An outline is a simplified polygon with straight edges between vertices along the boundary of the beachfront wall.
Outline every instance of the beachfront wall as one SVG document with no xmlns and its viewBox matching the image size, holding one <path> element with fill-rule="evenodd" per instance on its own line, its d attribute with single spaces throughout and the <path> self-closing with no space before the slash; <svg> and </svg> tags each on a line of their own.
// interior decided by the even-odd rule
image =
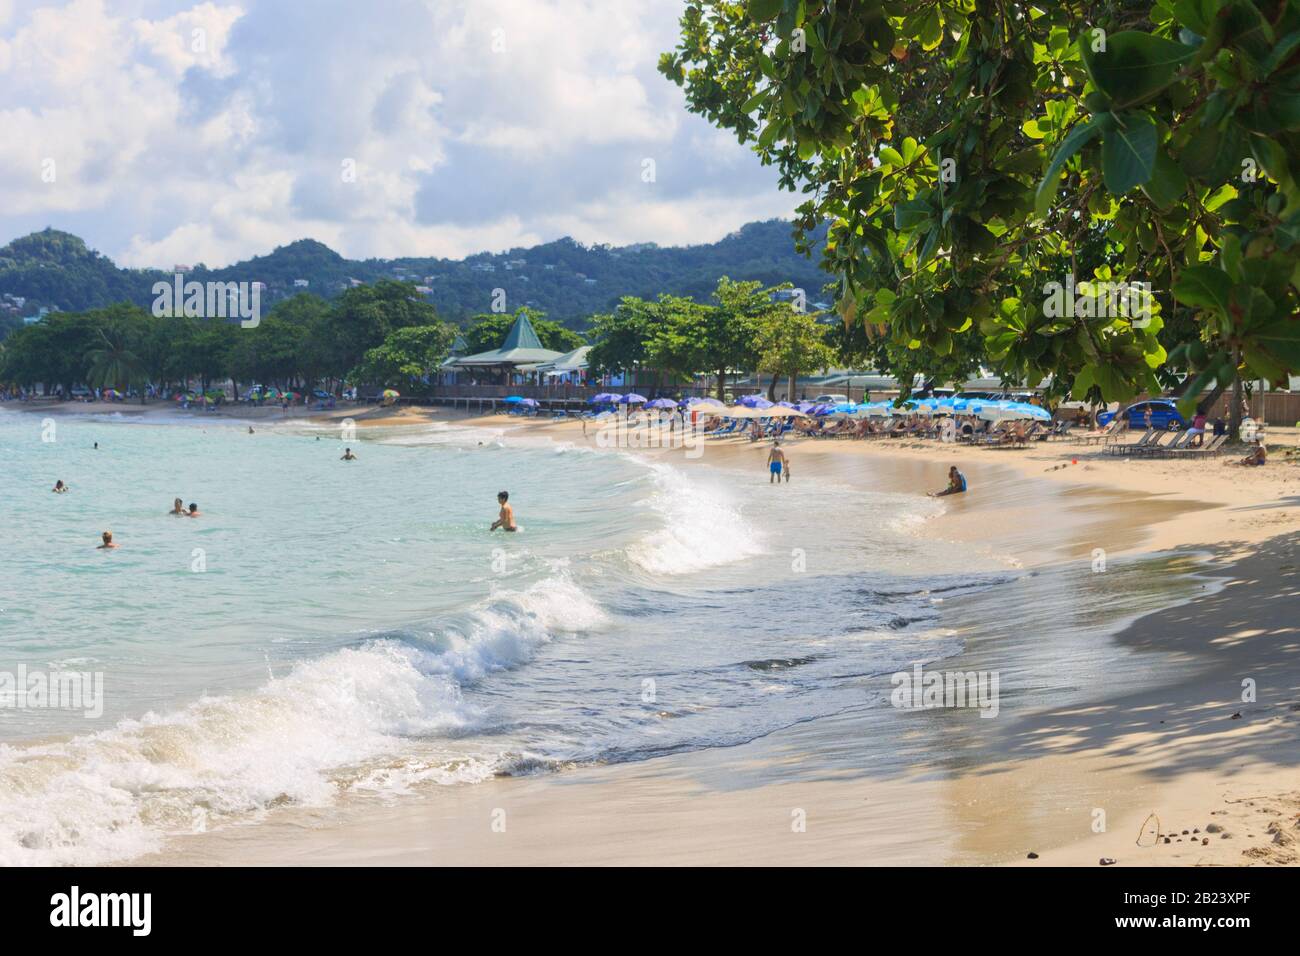
<svg viewBox="0 0 1300 956">
<path fill-rule="evenodd" d="M 1266 425 L 1283 426 L 1294 426 L 1300 423 L 1300 393 L 1290 392 L 1256 392 L 1246 400 L 1251 416 L 1258 421 L 1263 421 Z M 1228 419 L 1231 397 L 1229 391 L 1219 398 L 1209 414 L 1211 420 L 1218 418 Z"/>
</svg>

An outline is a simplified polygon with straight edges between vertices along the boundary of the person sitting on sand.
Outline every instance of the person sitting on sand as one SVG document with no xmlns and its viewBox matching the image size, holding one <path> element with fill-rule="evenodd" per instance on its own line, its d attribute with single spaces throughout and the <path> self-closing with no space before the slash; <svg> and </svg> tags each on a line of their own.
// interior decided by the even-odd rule
<svg viewBox="0 0 1300 956">
<path fill-rule="evenodd" d="M 967 492 L 967 482 L 964 475 L 953 465 L 949 470 L 949 484 L 944 490 L 936 493 L 928 493 L 932 497 L 938 497 Z"/>
<path fill-rule="evenodd" d="M 1257 441 L 1249 454 L 1239 461 L 1238 464 L 1246 466 L 1262 466 L 1266 463 L 1267 453 L 1265 446 L 1261 443 Z"/>
<path fill-rule="evenodd" d="M 783 469 L 788 463 L 779 439 L 774 441 L 767 458 L 770 475 L 769 484 L 780 483 Z"/>
<path fill-rule="evenodd" d="M 184 515 L 186 513 L 182 499 L 178 497 L 174 499 L 173 507 L 169 514 L 176 516 Z"/>
<path fill-rule="evenodd" d="M 500 528 L 508 532 L 515 532 L 517 528 L 514 520 L 513 509 L 508 503 L 508 492 L 504 490 L 496 495 L 500 506 L 499 518 L 490 526 L 490 532 Z"/>
<path fill-rule="evenodd" d="M 201 515 L 201 514 L 196 503 L 191 502 L 189 506 L 188 515 L 190 517 L 197 517 Z"/>
<path fill-rule="evenodd" d="M 55 493 L 64 493 L 71 489 L 61 480 L 56 480 L 56 485 L 51 489 Z"/>
<path fill-rule="evenodd" d="M 96 549 L 115 549 L 120 546 L 113 542 L 113 535 L 111 531 L 104 531 L 102 534 L 102 544 Z"/>
<path fill-rule="evenodd" d="M 357 460 L 357 456 L 351 452 L 351 448 L 345 448 L 345 453 L 340 460 L 348 461 Z"/>
</svg>

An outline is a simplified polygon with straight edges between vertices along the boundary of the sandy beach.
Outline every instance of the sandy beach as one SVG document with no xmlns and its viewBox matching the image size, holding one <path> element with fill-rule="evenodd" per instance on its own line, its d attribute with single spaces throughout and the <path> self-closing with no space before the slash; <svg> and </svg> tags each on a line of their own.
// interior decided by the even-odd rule
<svg viewBox="0 0 1300 956">
<path fill-rule="evenodd" d="M 357 797 L 325 810 L 285 807 L 250 825 L 177 838 L 142 864 L 740 864 L 744 863 L 1118 865 L 1256 865 L 1300 862 L 1300 544 L 1300 468 L 1277 453 L 1264 469 L 1234 468 L 1231 456 L 1207 461 L 1129 460 L 1075 444 L 1042 443 L 1023 450 L 971 449 L 915 441 L 789 440 L 793 481 L 814 480 L 910 493 L 942 487 L 948 464 L 961 466 L 973 489 L 917 532 L 940 540 L 1013 553 L 1032 579 L 1051 572 L 1096 574 L 1095 619 L 1071 621 L 1077 632 L 1144 664 L 1062 675 L 1062 688 L 1026 689 L 997 721 L 952 711 L 922 712 L 914 720 L 932 758 L 871 778 L 854 765 L 854 743 L 874 729 L 853 715 L 805 722 L 740 746 L 666 756 L 631 764 L 577 767 L 557 774 L 509 777 L 392 800 Z M 996 666 L 1008 645 L 1051 657 L 1052 622 L 1033 622 L 1033 590 L 1021 605 L 1014 596 L 957 607 L 948 622 L 967 642 L 952 668 Z M 462 416 L 443 409 L 357 409 L 312 415 L 314 427 L 350 417 L 361 433 L 441 421 L 578 445 L 595 443 L 576 421 Z M 673 449 L 641 452 L 693 468 L 762 468 L 766 446 L 730 439 L 708 443 L 698 459 Z M 1171 569 L 1183 584 L 1177 594 L 1139 596 L 1137 563 L 1160 558 L 1146 580 Z M 1270 445 L 1296 446 L 1295 429 L 1273 429 Z M 148 416 L 169 411 L 110 406 L 112 412 Z M 1098 548 L 1116 570 L 1096 572 Z M 270 424 L 284 418 L 277 408 L 259 413 Z M 751 494 L 780 494 L 757 480 Z"/>
</svg>

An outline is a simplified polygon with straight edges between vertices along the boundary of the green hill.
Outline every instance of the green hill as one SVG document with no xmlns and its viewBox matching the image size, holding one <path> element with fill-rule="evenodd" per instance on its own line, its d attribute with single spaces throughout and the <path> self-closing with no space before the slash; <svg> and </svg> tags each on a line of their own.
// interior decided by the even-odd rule
<svg viewBox="0 0 1300 956">
<path fill-rule="evenodd" d="M 424 294 L 443 318 L 454 321 L 491 310 L 496 289 L 504 290 L 509 311 L 527 304 L 572 327 L 582 327 L 590 315 L 609 310 L 623 294 L 650 297 L 662 292 L 703 297 L 710 293 L 721 275 L 773 284 L 786 281 L 806 290 L 810 302 L 819 300 L 828 278 L 812 260 L 795 252 L 790 222 L 772 220 L 749 224 L 717 243 L 678 247 L 660 247 L 650 243 L 621 247 L 584 245 L 569 238 L 495 254 L 479 253 L 460 260 L 412 257 L 395 259 L 347 260 L 323 244 L 306 238 L 229 267 L 210 269 L 196 262 L 186 278 L 201 281 L 259 281 L 265 283 L 264 308 L 303 289 L 294 282 L 305 279 L 307 291 L 331 298 L 354 282 L 403 278 L 429 290 Z M 42 306 L 73 312 L 127 300 L 149 308 L 154 283 L 171 275 L 169 270 L 123 270 L 71 234 L 48 229 L 16 240 L 0 249 L 0 309 L 6 305 L 5 294 L 27 300 L 16 314 L 12 299 L 8 300 L 8 325 L 18 324 L 17 314 L 32 315 Z M 0 311 L 0 334 L 6 322 L 6 312 Z"/>
</svg>

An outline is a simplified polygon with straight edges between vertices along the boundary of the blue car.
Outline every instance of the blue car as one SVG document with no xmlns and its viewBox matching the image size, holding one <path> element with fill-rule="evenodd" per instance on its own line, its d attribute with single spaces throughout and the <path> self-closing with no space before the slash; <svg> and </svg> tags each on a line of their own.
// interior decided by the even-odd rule
<svg viewBox="0 0 1300 956">
<path fill-rule="evenodd" d="M 1187 427 L 1188 423 L 1179 412 L 1174 401 L 1166 399 L 1153 399 L 1132 404 L 1119 415 L 1127 412 L 1130 429 L 1146 429 L 1146 411 L 1150 409 L 1152 427 L 1163 430 L 1178 431 Z M 1103 427 L 1110 424 L 1117 413 L 1107 411 L 1098 415 L 1098 423 Z"/>
</svg>

